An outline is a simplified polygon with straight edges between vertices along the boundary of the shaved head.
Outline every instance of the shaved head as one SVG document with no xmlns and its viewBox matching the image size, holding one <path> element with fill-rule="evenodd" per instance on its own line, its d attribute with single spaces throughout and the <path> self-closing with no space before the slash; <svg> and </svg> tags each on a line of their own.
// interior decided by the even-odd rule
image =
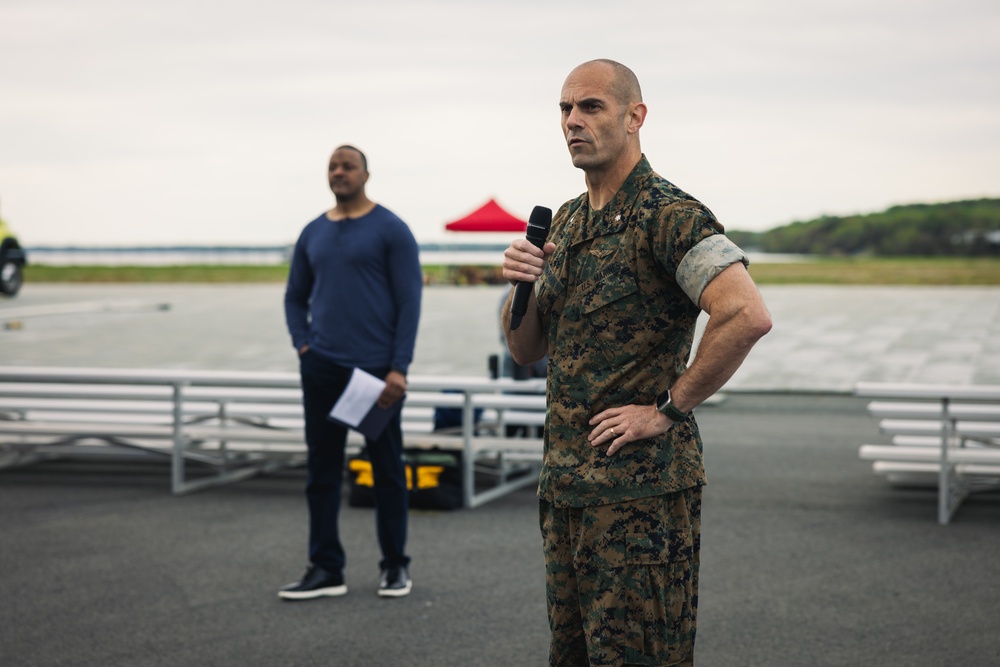
<svg viewBox="0 0 1000 667">
<path fill-rule="evenodd" d="M 608 182 L 608 194 L 613 194 L 642 157 L 638 131 L 642 126 L 647 112 L 635 74 L 622 64 L 612 60 L 602 59 L 586 62 L 576 67 L 567 77 L 560 93 L 561 126 L 574 165 L 586 173 L 589 189 L 600 181 Z M 591 204 L 600 209 L 604 202 L 591 191 Z"/>
<path fill-rule="evenodd" d="M 613 78 L 611 92 L 619 103 L 625 106 L 642 101 L 641 89 L 637 77 L 631 69 L 616 61 L 608 59 L 597 59 L 581 64 L 579 68 L 599 64 L 612 68 Z"/>
</svg>

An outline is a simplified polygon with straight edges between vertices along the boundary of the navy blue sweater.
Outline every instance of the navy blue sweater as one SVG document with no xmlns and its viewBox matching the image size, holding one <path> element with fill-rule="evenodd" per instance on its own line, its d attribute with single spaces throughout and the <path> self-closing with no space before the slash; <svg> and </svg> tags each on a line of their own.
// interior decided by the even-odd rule
<svg viewBox="0 0 1000 667">
<path fill-rule="evenodd" d="M 359 218 L 331 221 L 324 213 L 305 227 L 295 246 L 284 301 L 287 326 L 296 350 L 308 343 L 311 350 L 334 362 L 347 367 L 390 368 L 406 372 L 412 360 L 419 319 L 422 283 L 418 246 L 408 226 L 387 208 L 377 205 L 371 212 Z"/>
</svg>

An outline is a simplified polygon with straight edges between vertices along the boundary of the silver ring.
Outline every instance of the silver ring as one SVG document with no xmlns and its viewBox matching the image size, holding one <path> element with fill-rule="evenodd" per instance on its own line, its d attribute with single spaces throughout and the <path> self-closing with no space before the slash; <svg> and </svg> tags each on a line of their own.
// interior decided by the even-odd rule
<svg viewBox="0 0 1000 667">
<path fill-rule="evenodd" d="M 609 429 L 611 434 L 613 437 L 617 437 L 617 435 L 613 427 Z"/>
</svg>

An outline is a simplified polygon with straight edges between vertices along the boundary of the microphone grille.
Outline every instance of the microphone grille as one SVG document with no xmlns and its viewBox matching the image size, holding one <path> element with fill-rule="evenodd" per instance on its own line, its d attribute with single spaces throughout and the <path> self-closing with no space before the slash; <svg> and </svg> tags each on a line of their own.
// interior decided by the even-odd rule
<svg viewBox="0 0 1000 667">
<path fill-rule="evenodd" d="M 531 226 L 539 227 L 547 229 L 551 225 L 552 217 L 552 212 L 549 208 L 541 206 L 535 206 L 533 209 L 529 218 L 528 224 Z"/>
<path fill-rule="evenodd" d="M 542 247 L 548 235 L 552 217 L 551 209 L 541 206 L 535 206 L 531 213 L 526 231 L 526 238 L 531 242 L 538 247 Z"/>
</svg>

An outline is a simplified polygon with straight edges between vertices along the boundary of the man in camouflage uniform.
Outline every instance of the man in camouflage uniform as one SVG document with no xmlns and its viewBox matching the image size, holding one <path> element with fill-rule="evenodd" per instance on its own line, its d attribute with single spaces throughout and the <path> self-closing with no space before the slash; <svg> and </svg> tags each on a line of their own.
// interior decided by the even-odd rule
<svg viewBox="0 0 1000 667">
<path fill-rule="evenodd" d="M 549 354 L 544 463 L 539 488 L 551 641 L 550 665 L 693 665 L 699 565 L 701 487 L 705 483 L 701 438 L 691 410 L 722 386 L 738 368 L 754 343 L 770 329 L 771 319 L 746 269 L 747 256 L 723 235 L 723 227 L 706 207 L 652 171 L 640 148 L 638 132 L 647 113 L 635 75 L 621 64 L 601 59 L 582 64 L 569 75 L 561 92 L 562 126 L 574 165 L 585 172 L 587 192 L 559 208 L 543 248 L 518 239 L 505 251 L 504 278 L 537 283 L 522 324 L 512 332 L 508 306 L 504 323 L 511 354 L 522 365 Z M 697 317 L 702 309 L 710 316 L 697 355 L 688 368 Z"/>
</svg>

